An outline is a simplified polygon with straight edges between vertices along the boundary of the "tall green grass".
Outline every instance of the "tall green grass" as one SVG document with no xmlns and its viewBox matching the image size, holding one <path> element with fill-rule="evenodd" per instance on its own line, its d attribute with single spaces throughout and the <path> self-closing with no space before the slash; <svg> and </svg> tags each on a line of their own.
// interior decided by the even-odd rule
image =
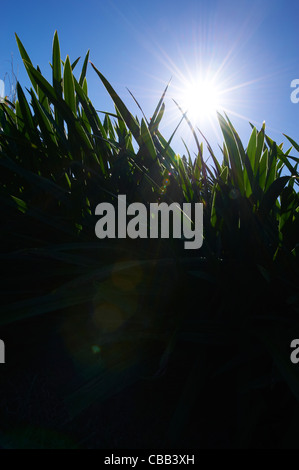
<svg viewBox="0 0 299 470">
<path fill-rule="evenodd" d="M 70 335 L 75 338 L 69 353 L 80 371 L 76 390 L 66 390 L 64 397 L 69 416 L 77 416 L 94 403 L 101 402 L 114 393 L 145 377 L 159 377 L 169 370 L 173 375 L 177 363 L 186 362 L 187 377 L 179 386 L 179 393 L 164 437 L 165 445 L 178 446 L 200 399 L 205 397 L 207 384 L 215 390 L 231 380 L 237 409 L 231 440 L 235 446 L 251 446 L 258 422 L 270 412 L 263 398 L 275 383 L 284 383 L 293 400 L 289 413 L 296 408 L 299 395 L 299 375 L 289 359 L 289 342 L 298 335 L 298 236 L 299 230 L 298 159 L 293 153 L 299 146 L 293 139 L 287 137 L 292 147 L 286 151 L 266 134 L 265 124 L 260 130 L 253 127 L 249 143 L 245 147 L 228 116 L 217 114 L 223 140 L 220 158 L 192 125 L 184 114 L 195 140 L 197 155 L 193 161 L 187 148 L 187 157 L 178 155 L 171 146 L 173 136 L 167 141 L 158 130 L 165 108 L 165 89 L 151 119 L 134 117 L 112 86 L 95 65 L 90 65 L 114 102 L 116 112 L 99 115 L 89 97 L 86 76 L 89 59 L 89 51 L 78 74 L 79 60 L 61 59 L 58 36 L 55 32 L 51 60 L 52 82 L 47 81 L 38 67 L 34 67 L 20 39 L 15 37 L 32 86 L 27 94 L 17 83 L 17 101 L 0 103 L 0 147 L 2 223 L 1 247 L 3 307 L 0 317 L 0 326 L 17 330 L 29 319 L 40 323 L 44 317 L 64 318 Z M 182 240 L 97 240 L 94 233 L 96 204 L 105 201 L 116 202 L 118 194 L 127 194 L 127 202 L 202 202 L 204 206 L 204 244 L 198 252 L 183 250 Z M 96 345 L 103 353 L 103 362 L 94 361 L 91 348 Z M 277 391 L 275 405 L 279 406 L 280 395 Z M 291 417 L 286 425 L 292 427 Z"/>
</svg>

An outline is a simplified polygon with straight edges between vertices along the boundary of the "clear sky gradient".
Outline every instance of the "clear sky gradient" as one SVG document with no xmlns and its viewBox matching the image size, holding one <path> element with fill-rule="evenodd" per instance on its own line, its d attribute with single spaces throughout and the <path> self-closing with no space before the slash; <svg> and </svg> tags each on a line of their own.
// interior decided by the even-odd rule
<svg viewBox="0 0 299 470">
<path fill-rule="evenodd" d="M 14 32 L 18 34 L 29 54 L 34 65 L 39 65 L 45 75 L 50 79 L 51 48 L 54 31 L 58 31 L 63 59 L 68 53 L 73 61 L 79 56 L 83 58 L 90 48 L 90 59 L 107 78 L 134 114 L 141 115 L 125 87 L 128 87 L 142 106 L 147 116 L 150 117 L 167 82 L 172 78 L 166 102 L 166 114 L 160 130 L 169 137 L 181 117 L 171 98 L 178 100 L 186 79 L 208 70 L 211 75 L 216 74 L 216 81 L 222 91 L 228 113 L 245 143 L 250 135 L 249 120 L 260 127 L 265 119 L 268 133 L 278 143 L 284 140 L 282 132 L 299 141 L 299 105 L 291 102 L 291 81 L 299 77 L 299 0 L 270 1 L 242 0 L 182 0 L 125 0 L 65 0 L 46 2 L 31 0 L 25 1 L 15 0 L 10 4 L 5 0 L 1 7 L 0 52 L 0 79 L 5 79 L 6 94 L 10 85 L 6 73 L 10 74 L 12 55 L 15 72 L 23 87 L 30 86 L 15 41 Z M 99 79 L 90 67 L 88 72 L 89 94 L 97 110 L 114 111 L 111 101 Z M 221 142 L 219 127 L 215 133 L 208 119 L 200 122 L 200 127 L 214 145 Z M 184 153 L 179 136 L 184 138 L 193 151 L 195 147 L 186 128 L 181 126 L 173 146 L 177 152 Z"/>
</svg>

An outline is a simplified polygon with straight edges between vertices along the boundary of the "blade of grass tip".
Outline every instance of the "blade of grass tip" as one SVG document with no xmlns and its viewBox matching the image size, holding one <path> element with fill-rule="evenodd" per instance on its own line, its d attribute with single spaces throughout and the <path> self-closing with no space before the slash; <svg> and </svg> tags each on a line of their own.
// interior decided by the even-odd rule
<svg viewBox="0 0 299 470">
<path fill-rule="evenodd" d="M 101 80 L 103 84 L 108 92 L 117 108 L 124 120 L 129 129 L 132 133 L 134 137 L 139 145 L 140 139 L 140 127 L 139 125 L 133 116 L 129 111 L 123 102 L 108 81 L 94 65 L 92 62 L 90 62 L 93 68 Z"/>
<path fill-rule="evenodd" d="M 187 115 L 187 112 L 184 113 L 182 109 L 177 102 L 173 99 L 173 101 L 176 105 L 182 114 L 184 119 L 185 119 L 189 126 L 194 137 L 198 150 L 198 152 L 201 152 L 200 144 L 199 142 L 195 131 L 194 128 Z"/>
<path fill-rule="evenodd" d="M 270 148 L 275 149 L 276 154 L 277 152 L 277 157 L 281 160 L 282 160 L 284 164 L 288 169 L 293 176 L 298 177 L 298 173 L 288 160 L 288 159 L 284 153 L 276 143 L 270 138 L 266 135 L 266 140 Z"/>
<path fill-rule="evenodd" d="M 193 175 L 196 181 L 199 183 L 202 166 L 200 156 L 198 153 L 194 161 L 193 170 Z"/>
<path fill-rule="evenodd" d="M 187 153 L 189 159 L 191 160 L 191 157 L 190 152 L 188 148 L 186 143 L 182 137 L 181 139 L 182 141 Z"/>
<path fill-rule="evenodd" d="M 239 149 L 233 133 L 227 120 L 218 112 L 217 114 L 219 122 L 224 139 L 228 152 L 228 157 L 230 162 L 234 183 L 243 196 L 245 192 L 243 173 L 243 171 Z"/>
<path fill-rule="evenodd" d="M 0 110 L 1 108 L 4 113 L 5 117 L 5 121 L 7 118 L 9 122 L 14 126 L 15 124 L 15 119 L 16 119 L 14 111 L 9 107 L 4 104 L 5 103 L 0 103 Z M 15 108 L 15 106 L 12 107 Z"/>
<path fill-rule="evenodd" d="M 157 131 L 160 123 L 163 117 L 165 109 L 165 103 L 162 103 L 162 105 L 159 112 L 157 117 L 153 123 L 152 119 L 150 122 L 149 129 L 152 135 L 154 135 Z"/>
<path fill-rule="evenodd" d="M 82 68 L 81 74 L 79 79 L 79 83 L 81 87 L 83 87 L 83 83 L 86 76 L 87 69 L 88 63 L 89 58 L 90 50 L 88 50 L 86 55 L 84 61 Z"/>
<path fill-rule="evenodd" d="M 106 114 L 104 120 L 106 123 L 107 121 L 109 135 L 111 139 L 112 138 L 115 142 L 118 138 L 117 127 L 117 124 L 111 120 L 109 115 Z M 126 137 L 125 135 L 125 139 L 132 139 L 132 137 L 130 133 L 128 133 Z"/>
<path fill-rule="evenodd" d="M 53 87 L 59 97 L 62 97 L 62 84 L 61 63 L 60 48 L 58 36 L 57 31 L 55 31 L 53 40 L 52 61 L 52 71 Z"/>
<path fill-rule="evenodd" d="M 36 132 L 36 128 L 33 121 L 33 117 L 31 113 L 30 108 L 24 93 L 20 84 L 18 82 L 17 85 L 17 89 L 18 99 L 25 126 L 27 131 L 28 131 L 31 138 L 34 139 L 35 143 L 39 141 L 38 137 L 38 133 Z"/>
<path fill-rule="evenodd" d="M 172 79 L 172 76 L 166 86 L 162 95 L 154 112 L 152 117 L 150 126 L 151 128 L 151 125 L 154 125 L 154 123 L 161 107 L 163 103 L 164 99 L 165 96 L 169 86 Z"/>
<path fill-rule="evenodd" d="M 163 151 L 162 155 L 165 160 L 167 160 L 167 156 L 170 156 L 169 152 L 167 151 L 171 149 L 170 145 L 172 140 L 180 125 L 184 119 L 184 115 L 180 120 L 178 124 L 167 142 L 163 149 Z M 178 170 L 177 161 L 175 157 L 175 153 L 173 151 L 173 155 L 170 157 L 171 161 L 170 163 L 174 166 L 176 170 Z M 161 141 L 161 135 L 159 132 L 158 136 Z"/>
<path fill-rule="evenodd" d="M 206 168 L 208 174 L 209 174 L 211 181 L 212 179 L 213 184 L 214 184 L 217 178 L 217 176 L 214 176 L 216 175 L 212 173 L 212 171 L 208 166 Z M 215 173 L 215 169 L 213 167 L 214 173 Z"/>
<path fill-rule="evenodd" d="M 33 76 L 37 84 L 42 90 L 47 97 L 55 106 L 60 107 L 60 111 L 61 109 L 65 115 L 65 119 L 73 119 L 73 115 L 71 114 L 69 109 L 62 98 L 63 97 L 59 97 L 54 89 L 45 79 L 32 65 L 28 63 L 27 66 L 28 67 L 30 72 Z"/>
<path fill-rule="evenodd" d="M 86 97 L 88 97 L 88 86 L 86 77 L 85 76 L 83 81 L 82 88 L 82 89 Z M 77 96 L 76 94 L 76 103 L 78 106 L 79 100 Z"/>
<path fill-rule="evenodd" d="M 224 113 L 230 128 L 232 132 L 238 147 L 239 153 L 243 167 L 243 178 L 245 193 L 247 197 L 252 193 L 253 179 L 253 172 L 249 157 L 246 153 L 242 143 L 239 135 L 230 120 L 227 114 Z M 261 130 L 256 136 L 256 142 L 255 161 L 259 162 L 261 157 L 264 140 L 265 121 Z"/>
<path fill-rule="evenodd" d="M 296 142 L 291 138 L 288 135 L 284 134 L 283 134 L 289 141 L 295 149 L 296 150 L 299 152 L 299 144 Z"/>
<path fill-rule="evenodd" d="M 83 142 L 88 150 L 93 150 L 93 146 L 84 130 L 78 121 L 74 117 L 74 115 L 63 99 L 59 97 L 54 89 L 35 68 L 28 63 L 27 65 L 36 81 L 37 85 L 41 87 L 43 91 L 52 103 L 56 106 L 59 113 L 59 116 L 62 121 L 62 125 L 61 128 L 57 122 L 58 130 L 63 134 L 64 131 L 63 120 L 64 118 L 69 125 L 74 127 L 82 139 L 82 144 Z"/>
<path fill-rule="evenodd" d="M 119 115 L 114 113 L 109 112 L 100 110 L 96 110 L 97 113 L 99 113 L 110 116 L 122 121 L 123 122 L 124 122 L 123 118 Z"/>
<path fill-rule="evenodd" d="M 61 61 L 60 48 L 57 29 L 54 34 L 52 50 L 52 77 L 53 87 L 58 97 L 58 98 L 62 98 L 62 84 Z M 63 120 L 57 106 L 54 104 L 55 119 L 59 127 L 59 128 L 63 129 Z"/>
<path fill-rule="evenodd" d="M 64 97 L 65 101 L 73 112 L 75 115 L 76 111 L 75 89 L 75 88 L 72 70 L 70 61 L 69 56 L 67 56 L 64 67 L 63 76 L 63 85 Z"/>
<path fill-rule="evenodd" d="M 145 121 L 142 118 L 141 125 L 141 137 L 150 155 L 153 160 L 156 160 L 157 156 L 156 149 L 152 140 L 152 138 Z"/>
<path fill-rule="evenodd" d="M 299 162 L 299 158 L 295 157 L 292 156 L 288 154 L 289 150 L 286 154 L 288 157 L 290 159 L 296 162 L 296 166 Z M 289 149 L 292 150 L 292 149 L 293 148 Z"/>
<path fill-rule="evenodd" d="M 71 66 L 72 70 L 74 70 L 81 57 L 78 57 L 72 64 Z"/>
<path fill-rule="evenodd" d="M 198 153 L 199 153 L 202 165 L 203 180 L 205 192 L 207 197 L 208 192 L 207 183 L 207 176 L 205 163 L 203 159 L 203 156 L 201 151 L 201 147 L 199 142 L 195 131 L 194 128 L 187 115 L 187 113 L 184 113 L 178 103 L 173 99 L 174 102 L 182 114 L 188 125 L 193 135 L 198 149 Z"/>
<path fill-rule="evenodd" d="M 217 170 L 217 175 L 215 176 L 219 176 L 221 172 L 221 166 L 218 161 L 215 155 L 209 142 L 201 130 L 197 127 L 197 129 L 200 134 L 206 143 L 208 151 L 209 151 L 210 155 L 212 158 Z"/>
<path fill-rule="evenodd" d="M 293 148 L 292 145 L 286 152 L 285 150 L 285 155 L 288 156 L 291 158 L 293 157 L 290 157 L 290 155 L 289 155 Z M 295 161 L 298 160 L 299 162 L 299 159 L 296 159 L 295 157 Z"/>
<path fill-rule="evenodd" d="M 120 135 L 124 136 L 128 135 L 128 132 L 126 124 L 123 118 L 120 114 L 118 109 L 115 105 L 115 108 L 116 116 L 118 120 L 116 126 L 116 130 L 118 135 Z"/>
<path fill-rule="evenodd" d="M 126 87 L 127 90 L 130 94 L 133 99 L 140 110 L 142 114 L 147 125 L 148 126 L 149 126 L 149 122 L 148 122 L 146 117 L 141 106 L 137 100 L 134 96 L 132 92 Z"/>
<path fill-rule="evenodd" d="M 229 118 L 227 114 L 227 113 L 224 112 L 225 117 L 234 136 L 239 150 L 239 154 L 241 159 L 241 161 L 245 166 L 245 158 L 246 160 L 245 150 L 242 143 L 240 138 L 237 132 Z M 262 143 L 258 144 L 261 145 L 261 144 Z"/>
<path fill-rule="evenodd" d="M 72 68 L 73 71 L 79 61 L 81 57 L 78 57 L 72 64 L 71 66 Z M 61 60 L 62 65 L 64 68 L 65 62 Z M 51 64 L 50 65 L 52 68 Z"/>
<path fill-rule="evenodd" d="M 86 95 L 87 97 L 88 93 L 88 89 L 86 77 L 86 73 L 87 69 L 89 54 L 89 49 L 85 57 L 81 72 L 79 82 L 79 84 L 82 88 Z M 79 103 L 79 99 L 77 95 L 76 96 L 76 109 L 78 109 Z"/>
<path fill-rule="evenodd" d="M 27 53 L 21 41 L 15 32 L 15 36 L 19 51 L 24 64 L 28 75 L 33 86 L 36 92 L 37 92 L 37 84 L 34 78 L 31 73 L 28 69 L 26 65 L 28 62 L 33 68 L 33 65 L 28 54 Z"/>
<path fill-rule="evenodd" d="M 4 107 L 9 109 L 9 107 L 12 109 L 16 108 L 15 107 L 14 103 L 10 101 L 6 96 L 1 104 L 1 101 L 0 104 L 2 108 Z"/>
</svg>

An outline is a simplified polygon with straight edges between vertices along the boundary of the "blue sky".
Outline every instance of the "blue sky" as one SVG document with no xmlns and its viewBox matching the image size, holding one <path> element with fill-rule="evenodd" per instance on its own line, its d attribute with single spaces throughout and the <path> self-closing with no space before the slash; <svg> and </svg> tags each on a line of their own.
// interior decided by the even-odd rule
<svg viewBox="0 0 299 470">
<path fill-rule="evenodd" d="M 33 0 L 23 1 L 15 0 L 11 6 L 6 0 L 1 8 L 0 53 L 0 79 L 5 79 L 7 93 L 9 83 L 5 72 L 10 72 L 12 55 L 15 72 L 23 87 L 30 86 L 15 42 L 14 33 L 18 34 L 29 54 L 34 65 L 39 65 L 46 76 L 50 79 L 51 48 L 54 31 L 58 31 L 63 59 L 68 53 L 73 61 L 79 56 L 83 57 L 90 48 L 90 59 L 107 78 L 134 114 L 141 115 L 125 87 L 130 89 L 142 106 L 147 116 L 150 117 L 167 82 L 172 77 L 166 104 L 166 114 L 160 130 L 168 137 L 179 121 L 180 115 L 171 98 L 179 99 L 188 79 L 208 70 L 216 76 L 217 85 L 222 90 L 230 90 L 223 94 L 229 116 L 245 142 L 250 134 L 249 120 L 259 127 L 265 119 L 268 133 L 278 143 L 284 140 L 282 133 L 288 134 L 299 142 L 299 105 L 291 102 L 291 81 L 299 77 L 299 30 L 298 25 L 299 5 L 298 1 L 214 0 L 205 1 L 197 0 L 172 1 L 166 0 L 137 1 L 104 0 L 69 0 L 45 2 Z M 113 107 L 106 91 L 91 67 L 88 72 L 89 94 L 97 109 L 111 111 Z M 207 119 L 200 122 L 200 127 L 214 145 L 222 139 L 218 128 L 215 135 L 211 122 Z M 184 149 L 179 138 L 183 136 L 192 149 L 196 149 L 185 126 L 179 129 L 173 148 L 181 154 Z"/>
</svg>

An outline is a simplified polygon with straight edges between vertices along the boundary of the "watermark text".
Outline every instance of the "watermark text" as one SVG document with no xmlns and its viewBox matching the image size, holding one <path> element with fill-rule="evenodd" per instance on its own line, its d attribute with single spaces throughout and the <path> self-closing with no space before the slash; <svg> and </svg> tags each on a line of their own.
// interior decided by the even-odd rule
<svg viewBox="0 0 299 470">
<path fill-rule="evenodd" d="M 203 203 L 183 203 L 182 206 L 175 202 L 169 205 L 165 202 L 159 203 L 150 203 L 148 208 L 142 203 L 136 202 L 127 206 L 126 199 L 126 195 L 119 195 L 118 200 L 117 215 L 114 206 L 110 203 L 104 202 L 97 205 L 95 211 L 95 215 L 101 216 L 95 227 L 95 233 L 97 237 L 101 239 L 108 238 L 124 238 L 128 237 L 132 239 L 141 238 L 178 238 L 184 238 L 184 249 L 198 249 L 202 246 L 203 240 Z"/>
</svg>

